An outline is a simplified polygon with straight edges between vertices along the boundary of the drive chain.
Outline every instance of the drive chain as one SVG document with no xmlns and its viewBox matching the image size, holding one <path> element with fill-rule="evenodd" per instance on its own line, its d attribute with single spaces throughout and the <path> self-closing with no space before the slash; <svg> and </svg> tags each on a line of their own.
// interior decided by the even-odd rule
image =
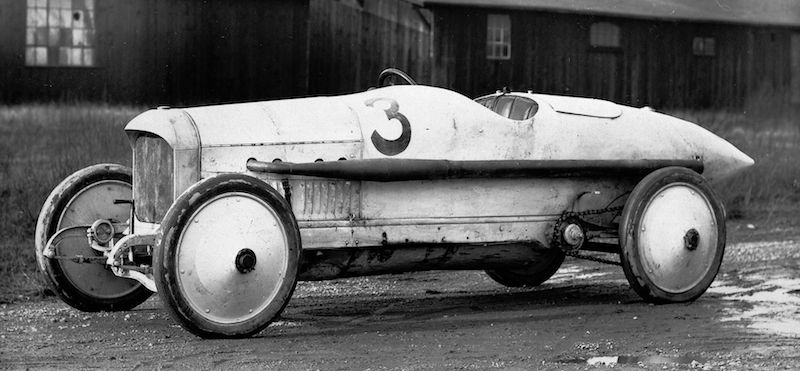
<svg viewBox="0 0 800 371">
<path fill-rule="evenodd" d="M 618 212 L 623 210 L 623 206 L 615 206 L 617 207 L 612 207 L 597 209 L 593 209 L 576 212 L 569 211 L 562 213 L 555 223 L 553 231 L 552 243 L 553 247 L 558 248 L 564 251 L 565 255 L 580 259 L 592 261 L 606 264 L 617 265 L 622 265 L 619 261 L 601 258 L 588 255 L 580 254 L 578 250 L 572 251 L 561 249 L 561 234 L 560 232 L 562 223 L 569 218 L 575 217 L 580 219 L 580 217 L 590 215 L 596 215 L 611 212 Z"/>
</svg>

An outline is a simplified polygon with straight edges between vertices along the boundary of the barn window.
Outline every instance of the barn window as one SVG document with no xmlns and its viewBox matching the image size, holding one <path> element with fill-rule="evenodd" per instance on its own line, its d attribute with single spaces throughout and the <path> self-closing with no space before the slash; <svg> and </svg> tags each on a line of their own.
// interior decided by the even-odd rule
<svg viewBox="0 0 800 371">
<path fill-rule="evenodd" d="M 95 66 L 95 35 L 94 12 L 94 0 L 27 0 L 27 8 L 25 62 L 27 66 Z"/>
<path fill-rule="evenodd" d="M 511 31 L 511 26 L 510 17 L 507 15 L 489 14 L 487 21 L 487 59 L 507 60 L 511 58 L 511 41 L 510 37 Z"/>
<path fill-rule="evenodd" d="M 590 30 L 590 44 L 592 47 L 603 48 L 616 48 L 620 47 L 620 31 L 618 26 L 614 24 L 606 22 L 599 22 L 591 25 Z"/>
<path fill-rule="evenodd" d="M 695 37 L 693 40 L 693 51 L 694 55 L 699 56 L 715 56 L 715 39 L 712 37 Z"/>
</svg>

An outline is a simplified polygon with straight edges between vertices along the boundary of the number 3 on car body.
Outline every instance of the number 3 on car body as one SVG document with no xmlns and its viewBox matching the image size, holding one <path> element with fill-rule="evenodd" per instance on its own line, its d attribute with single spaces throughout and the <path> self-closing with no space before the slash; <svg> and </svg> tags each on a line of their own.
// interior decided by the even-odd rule
<svg viewBox="0 0 800 371">
<path fill-rule="evenodd" d="M 372 131 L 371 140 L 376 149 L 383 154 L 389 156 L 394 156 L 404 151 L 409 146 L 411 138 L 411 126 L 406 116 L 399 112 L 399 106 L 398 102 L 390 98 L 375 98 L 365 101 L 365 105 L 372 108 L 376 102 L 385 102 L 389 103 L 389 108 L 383 109 L 386 116 L 389 121 L 393 119 L 397 120 L 402 125 L 402 134 L 396 139 L 392 140 L 388 140 L 382 137 L 377 131 Z"/>
</svg>

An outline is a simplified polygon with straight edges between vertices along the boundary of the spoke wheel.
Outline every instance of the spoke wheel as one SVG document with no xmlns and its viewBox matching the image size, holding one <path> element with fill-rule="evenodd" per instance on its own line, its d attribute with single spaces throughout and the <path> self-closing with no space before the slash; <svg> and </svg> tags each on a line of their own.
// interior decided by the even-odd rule
<svg viewBox="0 0 800 371">
<path fill-rule="evenodd" d="M 123 222 L 130 218 L 130 204 L 113 204 L 116 199 L 131 200 L 131 170 L 115 164 L 100 164 L 83 169 L 68 177 L 55 188 L 45 202 L 38 219 L 35 238 L 36 257 L 40 269 L 46 276 L 52 290 L 67 304 L 84 311 L 110 311 L 131 309 L 146 300 L 152 293 L 137 281 L 116 276 L 105 265 L 90 263 L 81 264 L 68 260 L 46 258 L 43 253 L 48 241 L 58 232 L 64 230 L 58 237 L 55 249 L 56 256 L 68 257 L 80 255 L 86 257 L 103 256 L 88 245 L 85 228 L 66 228 L 88 226 L 98 219 L 107 219 Z"/>
<path fill-rule="evenodd" d="M 505 286 L 512 287 L 530 287 L 539 286 L 553 276 L 563 263 L 565 256 L 563 252 L 559 250 L 554 249 L 550 250 L 542 251 L 539 257 L 524 268 L 514 269 L 504 269 L 486 270 L 487 275 L 495 281 Z"/>
<path fill-rule="evenodd" d="M 626 277 L 634 290 L 647 301 L 659 303 L 691 301 L 703 294 L 716 277 L 724 254 L 726 230 L 723 206 L 702 176 L 686 168 L 671 167 L 658 170 L 645 177 L 633 190 L 627 201 L 620 226 L 621 260 Z"/>
<path fill-rule="evenodd" d="M 194 185 L 178 198 L 168 212 L 159 232 L 159 247 L 155 262 L 155 273 L 157 286 L 173 316 L 188 330 L 202 337 L 246 337 L 261 331 L 283 310 L 295 287 L 300 254 L 299 230 L 289 206 L 281 196 L 265 183 L 245 175 L 227 174 L 206 179 Z"/>
</svg>

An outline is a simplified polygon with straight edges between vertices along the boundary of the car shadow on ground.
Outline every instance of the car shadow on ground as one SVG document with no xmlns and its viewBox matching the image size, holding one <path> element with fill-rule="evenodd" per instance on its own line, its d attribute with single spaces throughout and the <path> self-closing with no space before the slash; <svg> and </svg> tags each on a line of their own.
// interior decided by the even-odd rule
<svg viewBox="0 0 800 371">
<path fill-rule="evenodd" d="M 368 332 L 395 332 L 450 329 L 456 328 L 465 329 L 490 323 L 496 325 L 511 325 L 520 322 L 568 320 L 592 306 L 611 313 L 624 311 L 624 306 L 630 305 L 639 306 L 647 304 L 624 284 L 585 282 L 553 285 L 545 284 L 537 288 L 519 289 L 498 288 L 494 290 L 472 291 L 446 291 L 426 290 L 424 294 L 405 294 L 381 293 L 366 296 L 328 295 L 293 298 L 280 319 L 258 337 L 278 337 L 305 336 L 308 330 L 322 335 L 344 335 Z"/>
</svg>

